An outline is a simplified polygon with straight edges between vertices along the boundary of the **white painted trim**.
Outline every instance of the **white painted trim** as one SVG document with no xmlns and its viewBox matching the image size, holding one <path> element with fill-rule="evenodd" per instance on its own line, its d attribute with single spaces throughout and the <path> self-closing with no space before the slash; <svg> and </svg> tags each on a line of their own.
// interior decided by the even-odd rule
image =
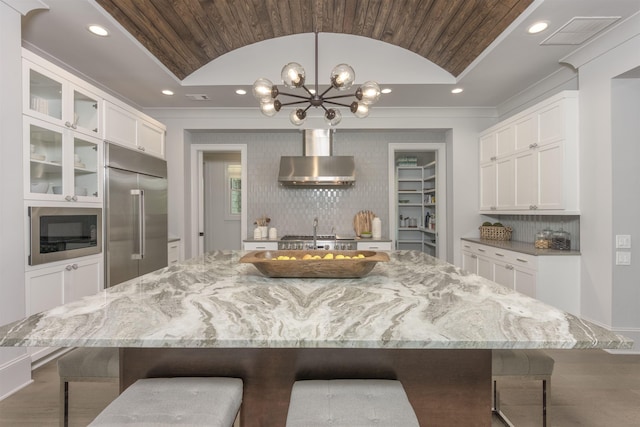
<svg viewBox="0 0 640 427">
<path fill-rule="evenodd" d="M 241 159 L 241 179 L 244 186 L 247 181 L 247 144 L 192 144 L 190 156 L 191 184 L 190 189 L 192 195 L 197 192 L 198 198 L 191 197 L 191 236 L 197 236 L 203 228 L 204 221 L 203 216 L 203 168 L 202 166 L 204 153 L 227 152 L 239 152 Z M 247 235 L 247 191 L 242 191 L 241 202 L 243 207 L 241 217 L 240 247 L 242 247 L 242 241 Z M 199 237 L 191 239 L 191 252 L 192 256 L 197 256 L 202 254 L 204 250 L 204 238 Z"/>
<path fill-rule="evenodd" d="M 446 143 L 390 143 L 388 146 L 388 178 L 389 182 L 388 186 L 389 196 L 389 228 L 388 232 L 392 243 L 392 248 L 396 248 L 396 223 L 395 202 L 396 198 L 395 189 L 395 153 L 406 151 L 416 152 L 423 151 L 436 151 L 436 168 L 437 172 L 436 183 L 437 203 L 436 207 L 437 229 L 437 248 L 436 255 L 445 261 L 447 257 L 447 207 L 446 184 L 447 177 L 446 168 Z"/>
<path fill-rule="evenodd" d="M 8 397 L 14 393 L 34 382 L 31 378 L 31 358 L 25 351 L 23 354 L 0 366 L 0 401 Z"/>
</svg>

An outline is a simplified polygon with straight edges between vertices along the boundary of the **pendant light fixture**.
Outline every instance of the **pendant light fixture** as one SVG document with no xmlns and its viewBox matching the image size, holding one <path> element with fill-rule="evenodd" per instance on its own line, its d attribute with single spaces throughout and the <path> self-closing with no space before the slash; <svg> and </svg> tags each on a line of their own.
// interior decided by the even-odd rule
<svg viewBox="0 0 640 427">
<path fill-rule="evenodd" d="M 263 114 L 270 117 L 278 113 L 282 107 L 296 105 L 301 106 L 291 111 L 290 120 L 292 124 L 299 126 L 303 124 L 307 116 L 307 111 L 312 107 L 323 109 L 325 121 L 331 126 L 337 125 L 342 120 L 342 115 L 339 109 L 333 108 L 333 106 L 347 107 L 357 118 L 364 118 L 368 116 L 370 107 L 380 98 L 380 89 L 377 83 L 372 81 L 365 82 L 352 93 L 339 95 L 326 96 L 333 89 L 342 92 L 351 89 L 355 80 L 355 73 L 352 67 L 346 64 L 340 64 L 334 67 L 330 76 L 330 86 L 323 92 L 319 94 L 318 81 L 318 32 L 315 32 L 315 83 L 314 90 L 310 90 L 305 84 L 305 70 L 300 64 L 292 62 L 284 66 L 281 72 L 282 81 L 285 87 L 292 89 L 300 88 L 304 91 L 300 94 L 282 92 L 269 80 L 265 78 L 258 78 L 253 85 L 253 94 L 260 102 L 260 109 Z M 277 98 L 284 96 L 296 98 L 294 101 L 282 102 Z M 336 102 L 336 100 L 351 97 L 356 99 L 350 103 Z"/>
</svg>

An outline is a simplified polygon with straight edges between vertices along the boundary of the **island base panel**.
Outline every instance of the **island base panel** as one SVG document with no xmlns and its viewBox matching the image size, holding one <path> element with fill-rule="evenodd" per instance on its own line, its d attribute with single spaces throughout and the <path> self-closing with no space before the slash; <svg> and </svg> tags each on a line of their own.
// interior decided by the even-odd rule
<svg viewBox="0 0 640 427">
<path fill-rule="evenodd" d="M 491 350 L 318 349 L 245 349 L 122 348 L 121 353 L 121 392 L 139 378 L 181 376 L 223 376 L 243 378 L 244 391 L 241 415 L 242 426 L 280 427 L 285 424 L 291 389 L 295 381 L 306 379 L 368 378 L 397 379 L 401 381 L 422 426 L 464 425 L 469 426 L 491 426 Z"/>
</svg>

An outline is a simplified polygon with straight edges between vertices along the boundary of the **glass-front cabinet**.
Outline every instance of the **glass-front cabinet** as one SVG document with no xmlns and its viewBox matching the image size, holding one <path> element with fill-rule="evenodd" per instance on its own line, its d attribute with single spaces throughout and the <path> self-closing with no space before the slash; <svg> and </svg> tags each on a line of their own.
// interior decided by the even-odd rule
<svg viewBox="0 0 640 427">
<path fill-rule="evenodd" d="M 25 168 L 26 176 L 25 197 L 31 199 L 62 200 L 72 202 L 102 202 L 102 177 L 101 173 L 102 141 L 44 121 L 25 117 L 24 123 L 25 149 L 25 157 L 28 163 Z"/>
<path fill-rule="evenodd" d="M 23 102 L 23 113 L 73 130 L 88 135 L 97 137 L 101 135 L 101 98 L 87 90 L 74 84 L 35 64 L 25 60 L 23 64 L 23 73 L 24 81 L 29 83 L 25 90 Z"/>
</svg>

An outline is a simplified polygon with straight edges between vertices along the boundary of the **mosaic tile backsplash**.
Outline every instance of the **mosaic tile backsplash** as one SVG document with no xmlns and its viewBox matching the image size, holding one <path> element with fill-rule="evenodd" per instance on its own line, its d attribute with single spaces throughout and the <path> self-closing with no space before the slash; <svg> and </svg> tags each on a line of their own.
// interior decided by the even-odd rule
<svg viewBox="0 0 640 427">
<path fill-rule="evenodd" d="M 270 226 L 276 227 L 279 238 L 286 234 L 312 234 L 314 217 L 318 218 L 318 234 L 331 234 L 332 230 L 341 235 L 353 235 L 353 216 L 361 210 L 370 210 L 380 217 L 383 225 L 383 237 L 388 238 L 388 143 L 400 143 L 445 142 L 445 131 L 427 131 L 423 130 L 399 132 L 372 131 L 368 132 L 338 131 L 334 136 L 333 155 L 351 155 L 355 157 L 356 171 L 356 184 L 349 188 L 286 188 L 278 185 L 277 178 L 281 156 L 291 156 L 302 155 L 303 145 L 301 132 L 297 130 L 289 132 L 223 133 L 197 133 L 192 135 L 192 143 L 247 144 L 248 183 L 242 187 L 247 190 L 248 238 L 253 237 L 253 220 L 265 215 L 271 219 Z"/>
</svg>

